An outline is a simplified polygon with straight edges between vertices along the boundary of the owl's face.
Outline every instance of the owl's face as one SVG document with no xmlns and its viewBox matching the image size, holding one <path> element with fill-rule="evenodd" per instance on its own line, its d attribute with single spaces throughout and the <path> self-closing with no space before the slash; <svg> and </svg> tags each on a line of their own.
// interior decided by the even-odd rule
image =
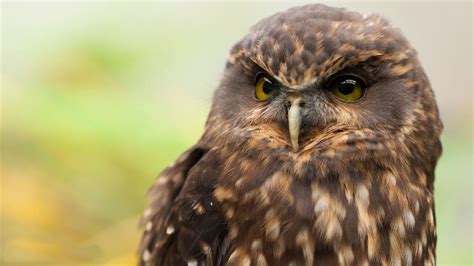
<svg viewBox="0 0 474 266">
<path fill-rule="evenodd" d="M 240 134 L 246 131 L 251 132 L 256 129 L 265 129 L 268 138 L 280 140 L 288 145 L 288 151 L 298 152 L 329 136 L 350 132 L 368 132 L 395 139 L 399 142 L 418 141 L 412 137 L 406 140 L 404 134 L 409 131 L 417 131 L 419 136 L 440 131 L 441 126 L 430 86 L 413 50 L 403 36 L 378 15 L 364 16 L 353 12 L 316 5 L 288 10 L 265 19 L 255 25 L 245 37 L 233 47 L 222 82 L 216 92 L 211 116 L 218 116 L 220 123 Z"/>
</svg>

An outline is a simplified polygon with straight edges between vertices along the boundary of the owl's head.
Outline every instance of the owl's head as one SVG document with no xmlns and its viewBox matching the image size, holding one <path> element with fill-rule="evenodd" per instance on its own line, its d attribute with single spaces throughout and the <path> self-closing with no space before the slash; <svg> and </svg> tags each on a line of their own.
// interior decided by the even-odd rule
<svg viewBox="0 0 474 266">
<path fill-rule="evenodd" d="M 404 149 L 411 155 L 436 160 L 440 150 L 438 137 L 442 128 L 432 90 L 425 74 L 416 57 L 416 53 L 399 31 L 378 15 L 365 15 L 337 8 L 332 8 L 322 5 L 308 5 L 287 10 L 264 19 L 251 28 L 250 32 L 232 48 L 223 79 L 215 94 L 214 102 L 208 124 L 220 132 L 233 132 L 225 135 L 227 139 L 240 138 L 266 140 L 267 146 L 292 153 L 299 153 L 315 148 L 322 142 L 338 138 L 342 141 L 359 141 L 376 145 L 384 142 L 385 148 Z M 425 148 L 419 149 L 419 144 Z"/>
</svg>

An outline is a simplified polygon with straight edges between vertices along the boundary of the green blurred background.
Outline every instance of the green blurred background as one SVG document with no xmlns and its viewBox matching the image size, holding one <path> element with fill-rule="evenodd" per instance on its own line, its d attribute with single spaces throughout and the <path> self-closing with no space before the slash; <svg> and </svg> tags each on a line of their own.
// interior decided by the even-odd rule
<svg viewBox="0 0 474 266">
<path fill-rule="evenodd" d="M 1 251 L 0 264 L 32 265 L 67 264 L 133 265 L 139 234 L 137 227 L 138 218 L 146 203 L 144 194 L 158 173 L 199 138 L 211 103 L 212 92 L 218 83 L 229 49 L 252 25 L 262 18 L 296 3 L 257 3 L 2 3 L 2 70 L 1 133 L 2 137 L 1 192 Z M 402 30 L 417 50 L 435 91 L 445 126 L 443 138 L 444 152 L 437 169 L 436 190 L 439 265 L 473 265 L 473 176 L 472 41 L 472 3 L 330 3 L 363 12 L 375 12 L 383 14 Z"/>
</svg>

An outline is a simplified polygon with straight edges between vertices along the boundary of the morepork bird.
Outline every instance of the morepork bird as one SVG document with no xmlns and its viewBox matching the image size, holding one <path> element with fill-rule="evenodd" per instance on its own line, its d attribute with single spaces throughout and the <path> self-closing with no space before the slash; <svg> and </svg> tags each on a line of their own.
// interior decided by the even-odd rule
<svg viewBox="0 0 474 266">
<path fill-rule="evenodd" d="M 436 234 L 433 192 L 434 169 L 441 152 L 440 134 L 442 127 L 432 89 L 414 50 L 402 34 L 379 15 L 366 15 L 321 5 L 306 5 L 278 13 L 259 22 L 231 50 L 222 80 L 215 92 L 213 103 L 203 134 L 198 143 L 189 149 L 161 174 L 149 192 L 151 201 L 142 218 L 144 232 L 139 250 L 141 265 L 435 265 Z"/>
</svg>

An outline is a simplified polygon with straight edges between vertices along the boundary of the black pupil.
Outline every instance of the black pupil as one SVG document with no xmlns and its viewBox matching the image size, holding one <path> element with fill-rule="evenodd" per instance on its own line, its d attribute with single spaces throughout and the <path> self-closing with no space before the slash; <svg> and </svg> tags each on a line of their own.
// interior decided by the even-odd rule
<svg viewBox="0 0 474 266">
<path fill-rule="evenodd" d="M 354 91 L 355 83 L 357 83 L 353 80 L 344 80 L 339 86 L 339 92 L 345 95 L 348 95 L 350 94 Z"/>
<path fill-rule="evenodd" d="M 263 88 L 262 89 L 265 94 L 267 94 L 271 93 L 271 92 L 273 89 L 273 84 L 266 80 L 265 79 L 263 86 Z"/>
</svg>

